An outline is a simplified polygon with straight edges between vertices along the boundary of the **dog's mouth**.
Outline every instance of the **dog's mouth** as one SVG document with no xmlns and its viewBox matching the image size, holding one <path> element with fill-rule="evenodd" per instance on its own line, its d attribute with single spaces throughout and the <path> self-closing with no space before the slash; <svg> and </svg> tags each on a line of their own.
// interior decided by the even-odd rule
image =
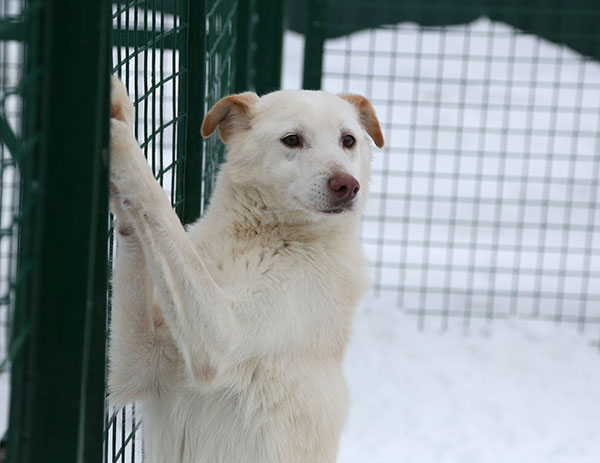
<svg viewBox="0 0 600 463">
<path fill-rule="evenodd" d="M 322 210 L 320 211 L 321 213 L 333 215 L 337 214 L 341 214 L 345 212 L 348 212 L 352 210 L 352 206 L 350 203 L 350 205 L 334 208 Z"/>
<path fill-rule="evenodd" d="M 332 215 L 336 215 L 345 213 L 353 211 L 356 203 L 355 199 L 348 201 L 337 201 L 332 204 L 327 205 L 325 208 L 320 208 L 316 211 L 323 214 Z"/>
<path fill-rule="evenodd" d="M 297 196 L 293 199 L 295 199 L 301 208 L 314 214 L 334 216 L 332 215 L 339 215 L 353 211 L 356 203 L 356 201 L 354 200 L 339 202 L 335 202 L 326 205 L 322 204 L 316 205 L 309 205 L 309 203 L 304 201 Z"/>
</svg>

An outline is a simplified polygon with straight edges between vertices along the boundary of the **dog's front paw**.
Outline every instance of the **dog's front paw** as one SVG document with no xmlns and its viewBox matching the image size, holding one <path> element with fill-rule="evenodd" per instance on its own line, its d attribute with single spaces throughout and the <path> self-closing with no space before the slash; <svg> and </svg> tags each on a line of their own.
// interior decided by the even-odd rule
<svg viewBox="0 0 600 463">
<path fill-rule="evenodd" d="M 130 129 L 133 132 L 135 117 L 134 119 L 134 108 L 128 96 L 127 90 L 121 81 L 116 76 L 111 76 L 111 118 L 119 120 L 125 123 Z"/>
<path fill-rule="evenodd" d="M 141 208 L 149 208 L 154 207 L 164 194 L 155 179 L 134 135 L 134 109 L 128 97 L 126 89 L 120 81 L 113 76 L 111 92 L 110 147 L 110 209 L 123 225 L 131 220 L 131 214 Z"/>
<path fill-rule="evenodd" d="M 133 105 L 129 100 L 126 88 L 116 77 L 112 76 L 111 81 L 111 109 L 110 132 L 110 208 L 112 213 L 121 219 L 125 217 L 123 213 L 123 193 L 127 194 L 137 189 L 137 173 L 141 167 L 145 167 L 145 161 L 141 155 L 138 144 L 133 132 L 135 118 Z"/>
<path fill-rule="evenodd" d="M 111 78 L 111 110 L 110 133 L 111 171 L 122 168 L 125 160 L 120 158 L 128 156 L 137 151 L 138 145 L 134 135 L 134 108 L 128 97 L 127 90 L 120 80 L 113 75 Z"/>
</svg>

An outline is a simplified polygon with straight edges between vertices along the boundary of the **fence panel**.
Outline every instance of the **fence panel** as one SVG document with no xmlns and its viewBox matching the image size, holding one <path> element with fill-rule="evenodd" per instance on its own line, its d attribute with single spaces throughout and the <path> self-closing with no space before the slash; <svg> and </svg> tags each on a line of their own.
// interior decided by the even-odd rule
<svg viewBox="0 0 600 463">
<path fill-rule="evenodd" d="M 256 20 L 255 1 L 243 6 L 244 17 L 238 17 L 238 0 L 199 1 L 183 0 L 148 0 L 127 2 L 113 6 L 113 71 L 124 81 L 136 108 L 136 136 L 157 179 L 171 199 L 171 204 L 185 224 L 195 220 L 203 213 L 208 202 L 220 164 L 224 156 L 224 145 L 215 137 L 205 140 L 201 138 L 200 129 L 204 115 L 216 101 L 225 95 L 248 89 L 253 81 L 254 32 Z M 140 418 L 133 404 L 120 411 L 112 411 L 107 420 L 107 438 L 105 442 L 105 462 L 138 462 L 143 460 L 143 447 Z M 236 72 L 240 67 L 244 71 L 236 81 Z"/>
<path fill-rule="evenodd" d="M 23 114 L 23 101 L 26 94 L 32 95 L 32 91 L 39 82 L 39 67 L 30 66 L 25 72 L 25 48 L 22 40 L 25 33 L 33 31 L 33 13 L 26 14 L 23 1 L 3 2 L 0 6 L 0 22 L 2 29 L 0 48 L 0 154 L 1 161 L 0 190 L 0 323 L 2 330 L 0 334 L 0 405 L 2 412 L 0 419 L 0 433 L 3 437 L 3 446 L 6 445 L 11 377 L 14 383 L 21 384 L 24 370 L 11 368 L 14 362 L 24 357 L 26 343 L 30 338 L 31 307 L 24 300 L 29 285 L 33 263 L 26 245 L 29 240 L 24 235 L 28 229 L 22 226 L 30 222 L 37 205 L 34 195 L 26 194 L 21 208 L 22 191 L 31 192 L 33 184 L 32 159 L 39 140 L 39 133 L 32 127 L 26 127 Z M 14 416 L 21 418 L 23 410 L 16 404 L 22 404 L 18 388 L 13 394 L 19 401 L 13 401 Z M 19 238 L 22 234 L 20 274 L 17 279 Z M 21 310 L 16 311 L 16 293 L 20 293 Z M 35 110 L 34 101 L 32 97 L 28 101 L 30 110 Z M 15 426 L 20 426 L 18 420 L 14 419 Z"/>
<path fill-rule="evenodd" d="M 258 14 L 256 0 L 239 5 L 237 0 L 200 1 L 180 0 L 131 0 L 111 2 L 100 1 L 91 6 L 75 0 L 3 0 L 0 4 L 0 142 L 2 208 L 0 218 L 0 325 L 6 329 L 0 334 L 0 399 L 7 409 L 8 395 L 12 389 L 9 445 L 11 462 L 55 461 L 98 461 L 103 451 L 106 461 L 141 461 L 143 455 L 135 404 L 103 418 L 105 385 L 106 282 L 107 250 L 113 255 L 112 228 L 107 222 L 108 64 L 111 58 L 108 33 L 112 24 L 112 69 L 125 83 L 137 109 L 136 134 L 153 171 L 184 224 L 201 216 L 208 202 L 225 147 L 217 140 L 203 141 L 199 131 L 204 114 L 221 96 L 253 88 Z M 96 438 L 104 427 L 106 440 Z M 281 49 L 281 35 L 274 48 Z"/>
<path fill-rule="evenodd" d="M 18 213 L 2 204 L 3 220 L 13 225 L 7 229 L 7 235 L 19 235 L 16 276 L 12 272 L 13 284 L 7 288 L 14 293 L 15 317 L 11 332 L 10 354 L 12 390 L 8 456 L 10 462 L 73 461 L 101 462 L 102 450 L 98 437 L 102 435 L 103 421 L 100 417 L 104 408 L 104 345 L 107 266 L 106 243 L 107 199 L 108 85 L 106 61 L 108 50 L 108 3 L 98 1 L 90 8 L 77 1 L 49 1 L 19 3 L 22 13 L 12 24 L 18 32 L 16 39 L 21 41 L 11 84 L 4 83 L 3 114 L 8 117 L 2 135 L 3 153 L 10 151 L 11 159 L 3 167 L 2 193 L 12 185 L 12 202 L 19 200 Z M 10 54 L 11 43 L 4 48 Z"/>
<path fill-rule="evenodd" d="M 600 18 L 598 3 L 580 1 L 539 6 L 533 2 L 376 2 L 368 6 L 358 1 L 344 2 L 345 16 L 333 14 L 342 4 L 332 0 L 318 12 L 312 11 L 308 26 L 295 25 L 308 31 L 305 64 L 305 85 L 318 87 L 321 77 L 309 80 L 315 59 L 322 68 L 322 88 L 334 92 L 354 92 L 369 96 L 382 120 L 387 147 L 375 153 L 371 198 L 363 221 L 362 238 L 369 255 L 376 294 L 418 316 L 421 326 L 427 320 L 445 327 L 454 322 L 468 327 L 472 320 L 514 316 L 574 323 L 596 341 L 600 340 L 600 235 L 598 231 L 600 159 L 599 112 L 600 92 L 599 37 L 594 28 Z M 356 32 L 360 25 L 390 24 Z M 319 47 L 319 36 L 327 39 L 323 48 Z"/>
</svg>

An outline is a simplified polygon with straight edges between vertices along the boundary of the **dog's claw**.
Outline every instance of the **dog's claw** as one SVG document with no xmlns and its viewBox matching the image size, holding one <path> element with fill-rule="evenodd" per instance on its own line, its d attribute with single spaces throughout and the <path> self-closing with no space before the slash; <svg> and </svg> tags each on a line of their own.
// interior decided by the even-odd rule
<svg viewBox="0 0 600 463">
<path fill-rule="evenodd" d="M 134 114 L 134 108 L 128 96 L 127 90 L 121 81 L 117 77 L 113 76 L 111 78 L 111 118 L 113 118 L 125 122 L 133 130 Z"/>
</svg>

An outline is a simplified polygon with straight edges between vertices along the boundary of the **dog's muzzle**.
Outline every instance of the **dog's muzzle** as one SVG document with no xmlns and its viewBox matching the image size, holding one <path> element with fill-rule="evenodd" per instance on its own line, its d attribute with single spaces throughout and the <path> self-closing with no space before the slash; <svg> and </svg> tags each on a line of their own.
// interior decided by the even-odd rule
<svg viewBox="0 0 600 463">
<path fill-rule="evenodd" d="M 355 199 L 360 189 L 360 185 L 357 179 L 351 175 L 346 173 L 337 173 L 328 178 L 328 187 L 331 200 L 330 207 L 323 211 L 326 213 L 340 213 L 346 211 L 351 210 Z"/>
</svg>

